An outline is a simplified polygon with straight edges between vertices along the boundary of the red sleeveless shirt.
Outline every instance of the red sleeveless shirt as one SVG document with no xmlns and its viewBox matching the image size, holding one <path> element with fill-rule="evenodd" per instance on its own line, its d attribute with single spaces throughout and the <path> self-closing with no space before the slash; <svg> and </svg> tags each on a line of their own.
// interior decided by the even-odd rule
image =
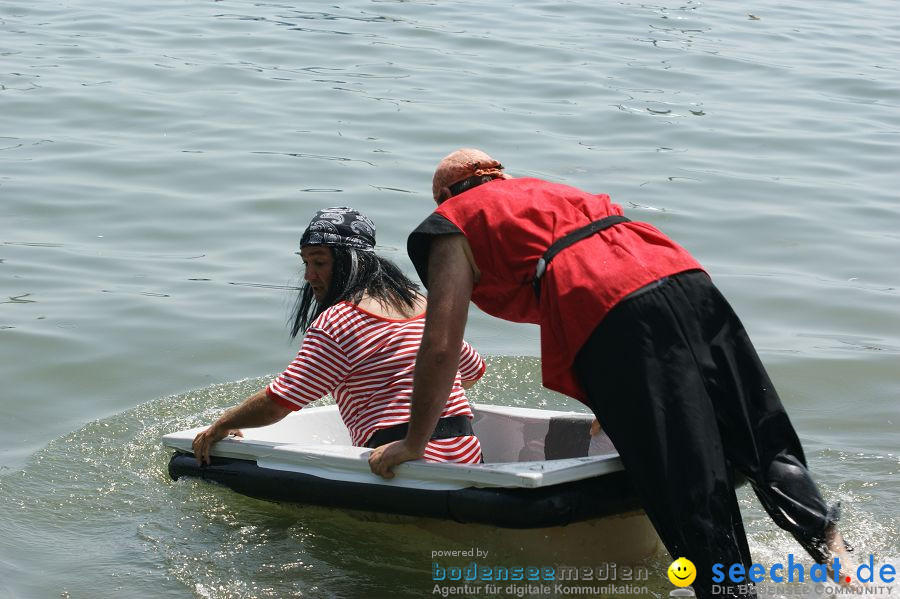
<svg viewBox="0 0 900 599">
<path fill-rule="evenodd" d="M 571 368 L 577 353 L 606 314 L 627 295 L 661 278 L 684 271 L 703 268 L 689 253 L 649 224 L 636 222 L 621 223 L 576 243 L 560 252 L 549 265 L 542 279 L 540 301 L 536 298 L 532 285 L 537 261 L 554 241 L 579 228 L 610 215 L 622 215 L 622 207 L 611 203 L 607 195 L 592 195 L 572 187 L 531 178 L 515 178 L 482 184 L 444 202 L 435 212 L 449 221 L 466 236 L 481 276 L 473 291 L 472 301 L 486 313 L 507 320 L 540 325 L 543 386 L 584 401 L 586 397 Z M 413 243 L 419 229 L 410 236 L 410 255 L 423 281 L 427 281 L 427 256 L 413 255 L 415 248 L 428 248 L 427 244 Z"/>
</svg>

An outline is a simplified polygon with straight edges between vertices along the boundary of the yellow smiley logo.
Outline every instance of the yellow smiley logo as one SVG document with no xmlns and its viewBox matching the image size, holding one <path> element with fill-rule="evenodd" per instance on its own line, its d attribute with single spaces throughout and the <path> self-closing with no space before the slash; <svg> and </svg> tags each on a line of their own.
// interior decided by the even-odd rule
<svg viewBox="0 0 900 599">
<path fill-rule="evenodd" d="M 684 557 L 681 557 L 672 562 L 667 571 L 668 577 L 672 584 L 678 587 L 685 587 L 689 585 L 695 580 L 697 571 L 693 563 Z"/>
</svg>

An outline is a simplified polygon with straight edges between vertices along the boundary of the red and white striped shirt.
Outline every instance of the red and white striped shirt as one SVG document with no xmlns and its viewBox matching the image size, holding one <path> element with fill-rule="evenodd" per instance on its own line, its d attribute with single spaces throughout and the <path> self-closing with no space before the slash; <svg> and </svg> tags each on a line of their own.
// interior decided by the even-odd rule
<svg viewBox="0 0 900 599">
<path fill-rule="evenodd" d="M 415 360 L 424 330 L 424 313 L 410 319 L 394 320 L 373 314 L 347 302 L 339 302 L 321 313 L 307 330 L 297 356 L 284 372 L 267 386 L 267 395 L 288 409 L 297 410 L 329 393 L 334 397 L 354 445 L 361 446 L 378 430 L 407 422 L 409 418 Z M 440 417 L 463 415 L 474 418 L 460 380 L 477 380 L 485 371 L 484 360 L 470 344 L 463 342 L 458 371 L 448 400 Z M 424 457 L 427 461 L 477 463 L 481 460 L 481 448 L 476 436 L 434 439 L 427 444 Z"/>
</svg>

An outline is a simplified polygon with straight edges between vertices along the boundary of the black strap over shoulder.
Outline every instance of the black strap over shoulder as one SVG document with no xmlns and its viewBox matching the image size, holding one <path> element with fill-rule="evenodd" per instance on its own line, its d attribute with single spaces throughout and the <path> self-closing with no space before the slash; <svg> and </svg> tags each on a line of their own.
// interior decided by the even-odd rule
<svg viewBox="0 0 900 599">
<path fill-rule="evenodd" d="M 631 221 L 626 217 L 619 215 L 611 215 L 593 222 L 585 226 L 575 230 L 553 242 L 538 261 L 532 283 L 536 297 L 540 300 L 540 282 L 548 266 L 552 260 L 560 251 L 590 236 L 614 225 Z"/>
</svg>

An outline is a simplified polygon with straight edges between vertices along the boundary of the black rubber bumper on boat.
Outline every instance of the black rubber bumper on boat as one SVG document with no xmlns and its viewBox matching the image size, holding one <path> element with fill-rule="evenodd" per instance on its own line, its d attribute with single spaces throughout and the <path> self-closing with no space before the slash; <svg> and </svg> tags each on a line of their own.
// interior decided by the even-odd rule
<svg viewBox="0 0 900 599">
<path fill-rule="evenodd" d="M 298 473 L 259 467 L 254 461 L 214 457 L 210 465 L 199 467 L 192 454 L 176 452 L 169 461 L 169 475 L 176 480 L 182 476 L 195 477 L 220 483 L 241 494 L 264 500 L 442 519 L 465 523 L 476 523 L 508 528 L 538 528 L 563 525 L 638 509 L 640 505 L 623 471 L 588 479 L 540 488 L 469 488 L 447 491 L 416 489 L 384 485 L 344 482 Z"/>
</svg>

